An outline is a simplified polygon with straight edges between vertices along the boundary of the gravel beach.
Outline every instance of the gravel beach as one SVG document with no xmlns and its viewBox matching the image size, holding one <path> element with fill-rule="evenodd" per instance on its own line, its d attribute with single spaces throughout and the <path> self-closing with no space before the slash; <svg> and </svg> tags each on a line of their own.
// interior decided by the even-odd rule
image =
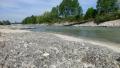
<svg viewBox="0 0 120 68">
<path fill-rule="evenodd" d="M 32 32 L 26 31 L 28 32 L 22 31 L 24 32 L 15 31 L 11 31 L 13 32 L 1 32 L 0 37 L 0 68 L 120 68 L 120 52 L 117 52 L 107 47 L 94 45 L 90 43 L 84 42 L 79 40 L 79 42 L 77 41 L 71 40 L 65 40 L 55 35 L 55 34 L 43 32 Z"/>
</svg>

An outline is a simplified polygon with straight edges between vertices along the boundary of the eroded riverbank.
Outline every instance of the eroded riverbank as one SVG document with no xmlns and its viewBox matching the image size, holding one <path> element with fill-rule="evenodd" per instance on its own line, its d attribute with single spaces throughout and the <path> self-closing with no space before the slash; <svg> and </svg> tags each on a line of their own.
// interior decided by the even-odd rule
<svg viewBox="0 0 120 68">
<path fill-rule="evenodd" d="M 120 53 L 113 50 L 109 48 L 102 46 L 100 46 L 94 45 L 90 43 L 84 42 L 81 40 L 79 40 L 79 42 L 72 38 L 72 41 L 63 39 L 51 33 L 43 32 L 23 32 L 21 33 L 13 32 L 11 33 L 2 33 L 0 37 L 0 38 L 4 40 L 0 42 L 0 65 L 1 67 L 14 68 L 22 68 L 26 67 L 30 68 L 89 68 L 87 67 L 96 68 L 119 68 L 120 64 L 119 61 Z"/>
</svg>

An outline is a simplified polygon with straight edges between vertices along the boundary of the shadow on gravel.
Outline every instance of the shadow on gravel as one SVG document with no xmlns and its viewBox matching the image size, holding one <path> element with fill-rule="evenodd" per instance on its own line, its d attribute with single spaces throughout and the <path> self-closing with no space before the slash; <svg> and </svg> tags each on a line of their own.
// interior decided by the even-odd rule
<svg viewBox="0 0 120 68">
<path fill-rule="evenodd" d="M 115 60 L 118 62 L 120 68 L 120 56 L 119 58 Z"/>
</svg>

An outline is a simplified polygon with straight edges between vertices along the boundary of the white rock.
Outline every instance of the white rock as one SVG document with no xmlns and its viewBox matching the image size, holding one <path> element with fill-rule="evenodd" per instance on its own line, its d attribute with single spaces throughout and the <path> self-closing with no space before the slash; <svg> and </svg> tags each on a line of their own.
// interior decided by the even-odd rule
<svg viewBox="0 0 120 68">
<path fill-rule="evenodd" d="M 87 63 L 82 64 L 84 65 L 84 68 L 90 68 L 88 67 L 95 68 L 95 66 L 91 64 Z"/>
<path fill-rule="evenodd" d="M 84 42 L 83 44 L 82 42 L 82 46 L 85 46 Z"/>
<path fill-rule="evenodd" d="M 48 55 L 49 57 L 49 53 L 44 53 L 43 56 L 47 57 Z"/>
<path fill-rule="evenodd" d="M 50 65 L 50 68 L 56 68 L 56 66 L 54 65 Z"/>
</svg>

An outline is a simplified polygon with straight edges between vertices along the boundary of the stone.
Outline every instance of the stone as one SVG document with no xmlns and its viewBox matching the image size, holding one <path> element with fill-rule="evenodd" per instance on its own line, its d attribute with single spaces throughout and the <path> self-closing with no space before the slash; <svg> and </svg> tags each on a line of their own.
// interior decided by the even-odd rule
<svg viewBox="0 0 120 68">
<path fill-rule="evenodd" d="M 0 41 L 0 48 L 4 48 L 5 46 L 5 41 Z"/>
<path fill-rule="evenodd" d="M 119 63 L 120 61 L 120 57 L 117 59 L 116 59 Z"/>
<path fill-rule="evenodd" d="M 42 55 L 45 57 L 49 56 L 49 53 L 46 53 L 46 52 Z"/>
</svg>

